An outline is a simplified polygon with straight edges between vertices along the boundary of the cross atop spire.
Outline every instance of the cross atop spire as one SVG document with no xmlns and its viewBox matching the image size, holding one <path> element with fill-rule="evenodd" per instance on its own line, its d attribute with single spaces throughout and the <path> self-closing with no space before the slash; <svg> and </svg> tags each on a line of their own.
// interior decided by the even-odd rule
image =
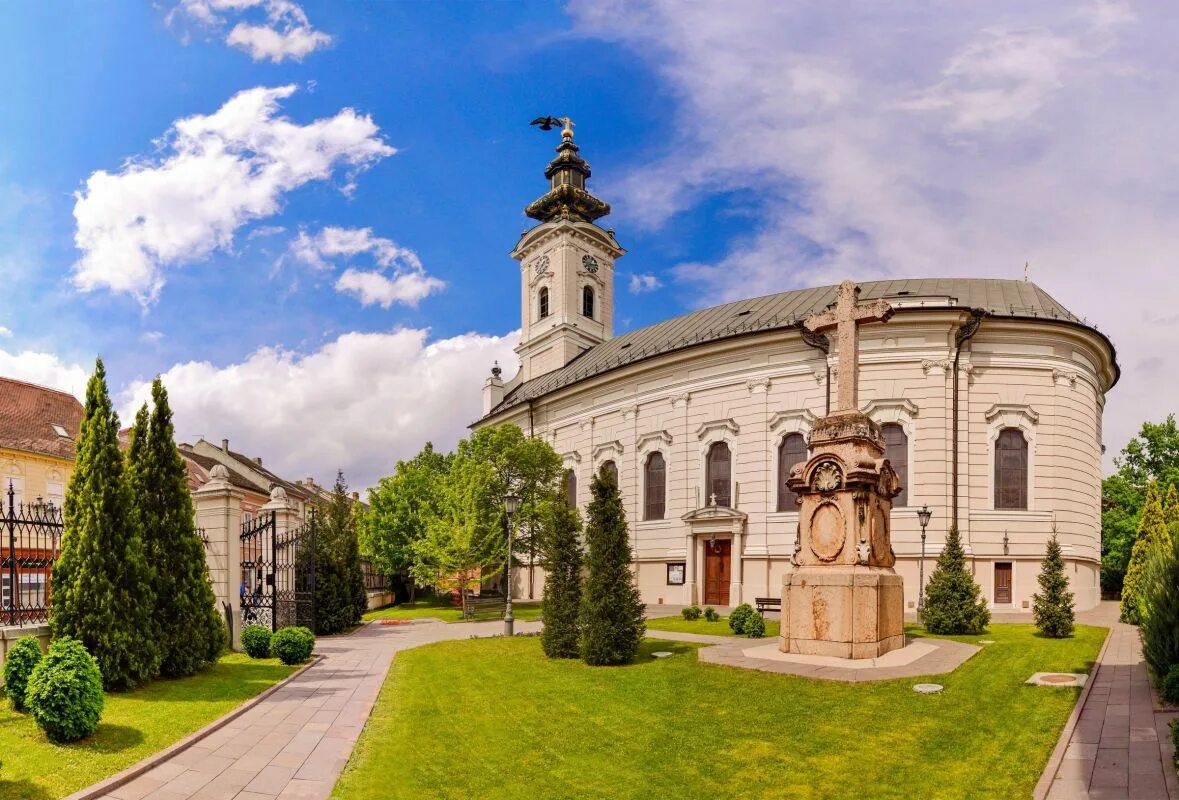
<svg viewBox="0 0 1179 800">
<path fill-rule="evenodd" d="M 834 327 L 837 331 L 838 352 L 836 412 L 858 411 L 858 326 L 863 323 L 888 320 L 895 311 L 884 299 L 862 305 L 858 303 L 859 288 L 853 281 L 845 280 L 839 286 L 836 292 L 836 302 L 827 311 L 810 315 L 802 323 L 807 330 L 817 332 Z"/>
<path fill-rule="evenodd" d="M 551 130 L 560 125 L 564 126 L 561 131 L 561 141 L 556 148 L 557 156 L 549 163 L 544 176 L 550 180 L 550 190 L 528 206 L 524 212 L 529 216 L 544 223 L 557 219 L 573 219 L 592 222 L 610 213 L 610 205 L 593 196 L 586 188 L 586 183 L 591 174 L 590 166 L 579 154 L 580 148 L 574 142 L 574 122 L 570 117 L 538 117 L 532 124 L 545 131 Z"/>
</svg>

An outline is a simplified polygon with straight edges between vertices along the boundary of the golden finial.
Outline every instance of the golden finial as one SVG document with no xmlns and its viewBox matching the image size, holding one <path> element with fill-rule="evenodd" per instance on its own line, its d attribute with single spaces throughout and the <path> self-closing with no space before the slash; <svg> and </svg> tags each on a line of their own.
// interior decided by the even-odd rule
<svg viewBox="0 0 1179 800">
<path fill-rule="evenodd" d="M 572 139 L 574 133 L 573 129 L 575 124 L 571 118 L 567 116 L 559 118 L 564 125 L 562 132 L 563 139 Z"/>
</svg>

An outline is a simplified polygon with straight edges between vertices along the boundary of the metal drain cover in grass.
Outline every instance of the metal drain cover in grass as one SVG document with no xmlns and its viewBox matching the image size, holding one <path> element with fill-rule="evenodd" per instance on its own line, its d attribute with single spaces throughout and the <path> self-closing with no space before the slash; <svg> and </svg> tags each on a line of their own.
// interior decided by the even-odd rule
<svg viewBox="0 0 1179 800">
<path fill-rule="evenodd" d="M 986 645 L 995 643 L 994 640 L 984 639 L 982 640 L 978 640 L 978 644 Z"/>
<path fill-rule="evenodd" d="M 924 694 L 932 694 L 942 692 L 943 686 L 939 684 L 927 683 L 921 683 L 913 686 L 914 691 Z"/>
<path fill-rule="evenodd" d="M 656 651 L 651 653 L 653 658 L 662 659 L 670 657 L 674 654 L 669 651 Z"/>
<path fill-rule="evenodd" d="M 1057 673 L 1039 672 L 1032 675 L 1026 682 L 1027 684 L 1040 686 L 1077 687 L 1083 687 L 1088 676 L 1082 673 Z"/>
</svg>

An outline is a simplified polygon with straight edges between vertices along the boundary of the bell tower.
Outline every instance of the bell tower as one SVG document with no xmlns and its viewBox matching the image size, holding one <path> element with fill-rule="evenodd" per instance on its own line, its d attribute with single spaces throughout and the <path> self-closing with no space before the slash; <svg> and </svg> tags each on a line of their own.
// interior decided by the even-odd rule
<svg viewBox="0 0 1179 800">
<path fill-rule="evenodd" d="M 523 234 L 510 255 L 519 262 L 521 286 L 521 339 L 516 351 L 521 361 L 521 377 L 525 381 L 563 367 L 584 351 L 613 337 L 614 261 L 626 252 L 617 244 L 612 231 L 604 230 L 595 223 L 610 212 L 610 206 L 588 192 L 585 185 L 592 171 L 573 140 L 573 122 L 568 117 L 557 120 L 550 117 L 537 120 L 543 131 L 564 122 L 557 154 L 545 170 L 550 189 L 526 208 L 525 213 L 540 223 Z"/>
</svg>

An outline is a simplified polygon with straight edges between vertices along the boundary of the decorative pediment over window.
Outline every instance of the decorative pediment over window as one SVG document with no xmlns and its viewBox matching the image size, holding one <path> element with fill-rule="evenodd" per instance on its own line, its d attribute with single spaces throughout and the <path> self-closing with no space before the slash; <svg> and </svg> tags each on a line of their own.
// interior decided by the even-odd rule
<svg viewBox="0 0 1179 800">
<path fill-rule="evenodd" d="M 697 430 L 698 439 L 702 441 L 707 439 L 714 434 L 719 433 L 722 438 L 727 434 L 734 437 L 739 434 L 740 427 L 732 418 L 710 421 L 702 423 Z"/>
<path fill-rule="evenodd" d="M 706 522 L 739 523 L 743 525 L 747 518 L 746 513 L 727 507 L 710 505 L 689 512 L 681 516 L 682 521 L 689 524 Z"/>
<path fill-rule="evenodd" d="M 662 430 L 641 434 L 636 441 L 636 449 L 643 451 L 651 446 L 655 449 L 659 449 L 664 446 L 669 447 L 673 444 L 673 436 L 666 430 Z"/>
<path fill-rule="evenodd" d="M 992 406 L 984 414 L 985 419 L 990 423 L 998 422 L 999 427 L 1024 427 L 1033 426 L 1038 422 L 1039 414 L 1028 404 L 1000 403 Z"/>
<path fill-rule="evenodd" d="M 582 459 L 580 453 L 575 450 L 573 451 L 569 451 L 561 454 L 562 461 L 566 464 L 580 464 Z"/>
<path fill-rule="evenodd" d="M 775 412 L 770 419 L 769 425 L 771 433 L 788 432 L 794 432 L 805 433 L 809 432 L 817 418 L 815 414 L 806 409 Z"/>
<path fill-rule="evenodd" d="M 610 455 L 617 457 L 622 455 L 624 451 L 622 443 L 617 440 L 601 443 L 595 446 L 592 452 L 593 459 L 595 463 Z"/>
<path fill-rule="evenodd" d="M 879 424 L 883 424 L 891 422 L 900 422 L 917 416 L 919 412 L 919 407 L 909 399 L 874 399 L 863 406 L 863 413 Z"/>
</svg>

